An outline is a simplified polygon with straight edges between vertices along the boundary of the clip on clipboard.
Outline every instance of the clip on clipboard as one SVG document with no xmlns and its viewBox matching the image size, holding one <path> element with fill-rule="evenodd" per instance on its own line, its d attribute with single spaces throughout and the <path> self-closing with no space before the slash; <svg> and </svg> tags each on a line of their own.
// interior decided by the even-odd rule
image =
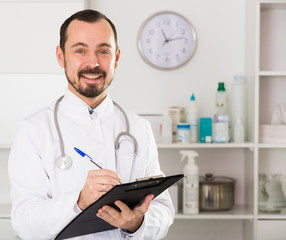
<svg viewBox="0 0 286 240">
<path fill-rule="evenodd" d="M 147 179 L 142 180 L 138 180 L 134 182 L 118 185 L 117 185 L 105 194 L 100 197 L 97 201 L 92 204 L 82 212 L 67 225 L 58 235 L 54 240 L 59 240 L 68 238 L 75 237 L 98 232 L 115 229 L 117 228 L 113 226 L 101 219 L 96 216 L 97 213 L 100 208 L 105 205 L 108 205 L 118 209 L 114 202 L 117 200 L 121 200 L 131 208 L 133 208 L 137 205 L 144 201 L 144 198 L 149 194 L 153 194 L 154 198 L 171 186 L 183 177 L 183 174 L 179 174 L 171 176 L 163 177 L 151 177 Z"/>
</svg>

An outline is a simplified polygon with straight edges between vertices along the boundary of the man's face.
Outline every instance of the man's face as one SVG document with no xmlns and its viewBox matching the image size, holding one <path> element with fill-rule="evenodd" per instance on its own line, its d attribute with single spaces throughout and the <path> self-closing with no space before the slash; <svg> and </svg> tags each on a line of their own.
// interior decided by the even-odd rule
<svg viewBox="0 0 286 240">
<path fill-rule="evenodd" d="M 65 68 L 65 73 L 69 83 L 69 88 L 73 93 L 89 98 L 94 98 L 100 95 L 106 95 L 108 91 L 105 91 L 112 81 L 115 73 L 115 68 L 117 67 L 120 54 L 120 50 L 116 50 L 114 35 L 111 27 L 107 21 L 103 20 L 93 23 L 89 23 L 77 20 L 73 20 L 68 27 L 67 32 L 67 40 L 65 44 L 65 54 L 59 46 L 57 49 L 57 57 L 61 66 Z"/>
</svg>

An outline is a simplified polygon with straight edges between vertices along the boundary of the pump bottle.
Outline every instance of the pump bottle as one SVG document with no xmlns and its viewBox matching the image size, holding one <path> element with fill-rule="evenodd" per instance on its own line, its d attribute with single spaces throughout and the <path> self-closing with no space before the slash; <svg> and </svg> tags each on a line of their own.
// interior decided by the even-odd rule
<svg viewBox="0 0 286 240">
<path fill-rule="evenodd" d="M 194 158 L 198 156 L 198 153 L 194 151 L 185 151 L 183 150 L 179 152 L 182 154 L 181 163 L 185 158 L 186 156 L 187 160 L 187 164 L 184 167 L 183 171 L 184 175 L 183 188 L 183 213 L 186 214 L 198 214 L 199 212 L 199 169 L 197 165 L 195 164 L 195 160 Z"/>
<path fill-rule="evenodd" d="M 193 143 L 197 142 L 198 140 L 198 112 L 194 93 L 193 93 L 190 99 L 189 105 L 188 106 L 186 110 L 186 119 L 187 121 L 190 125 L 190 142 Z"/>
</svg>

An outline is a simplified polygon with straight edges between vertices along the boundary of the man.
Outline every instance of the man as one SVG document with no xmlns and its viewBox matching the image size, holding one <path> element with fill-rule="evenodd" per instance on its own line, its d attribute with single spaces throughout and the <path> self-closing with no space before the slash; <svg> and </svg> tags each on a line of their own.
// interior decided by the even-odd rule
<svg viewBox="0 0 286 240">
<path fill-rule="evenodd" d="M 111 83 L 120 58 L 120 50 L 117 45 L 117 34 L 113 23 L 102 14 L 92 10 L 84 10 L 73 15 L 63 23 L 60 33 L 60 44 L 55 51 L 60 66 L 64 68 L 68 83 L 68 90 L 58 105 L 58 109 L 54 114 L 55 104 L 38 112 L 22 121 L 19 132 L 12 147 L 9 159 L 9 173 L 11 184 L 12 214 L 12 223 L 21 238 L 30 240 L 35 239 L 53 239 L 74 218 L 83 210 L 120 182 L 129 182 L 137 178 L 161 174 L 156 146 L 149 123 L 133 113 L 127 112 L 127 116 L 130 124 L 130 133 L 136 140 L 136 144 L 130 136 L 123 135 L 119 140 L 120 148 L 116 152 L 114 148 L 114 144 L 118 135 L 126 129 L 126 122 L 120 109 L 114 105 L 108 94 L 108 87 Z M 118 229 L 78 237 L 78 239 L 160 239 L 164 237 L 173 221 L 174 213 L 173 207 L 168 193 L 164 192 L 152 201 L 153 195 L 148 195 L 140 206 L 131 209 L 121 201 L 114 202 L 121 211 L 105 205 L 98 211 L 97 216 Z M 60 141 L 54 120 L 55 115 L 57 120 L 64 146 L 64 154 L 72 159 L 71 166 L 64 169 L 56 160 L 61 153 Z M 94 159 L 96 163 L 101 165 L 102 169 L 81 157 L 73 148 L 78 147 Z M 137 153 L 134 157 L 135 149 Z"/>
</svg>

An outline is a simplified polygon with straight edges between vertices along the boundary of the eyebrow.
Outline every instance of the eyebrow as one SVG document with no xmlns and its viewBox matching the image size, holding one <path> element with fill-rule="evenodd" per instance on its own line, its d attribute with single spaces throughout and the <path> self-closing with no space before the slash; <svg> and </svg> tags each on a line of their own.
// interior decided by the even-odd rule
<svg viewBox="0 0 286 240">
<path fill-rule="evenodd" d="M 80 42 L 74 44 L 70 47 L 72 48 L 80 46 L 84 47 L 88 47 L 88 45 L 84 43 Z M 102 43 L 97 46 L 99 47 L 105 47 L 112 48 L 112 46 L 110 44 L 106 43 Z"/>
<path fill-rule="evenodd" d="M 71 48 L 80 46 L 87 47 L 88 47 L 88 45 L 84 43 L 80 42 L 76 43 L 71 46 Z"/>
</svg>

